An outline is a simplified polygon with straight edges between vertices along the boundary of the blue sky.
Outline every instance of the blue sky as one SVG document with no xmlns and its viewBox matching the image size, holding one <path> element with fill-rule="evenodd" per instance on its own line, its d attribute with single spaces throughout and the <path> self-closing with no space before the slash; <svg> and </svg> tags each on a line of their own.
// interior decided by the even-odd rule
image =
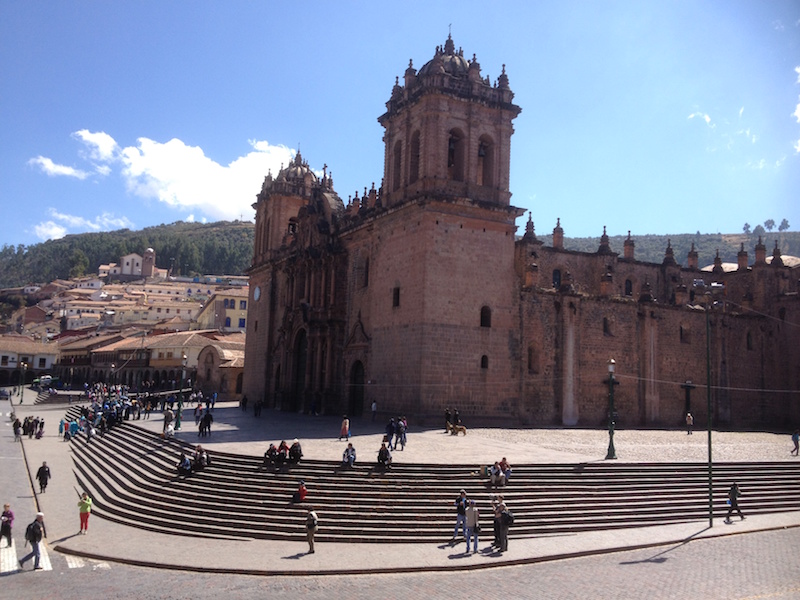
<svg viewBox="0 0 800 600">
<path fill-rule="evenodd" d="M 792 230 L 800 229 L 800 1 L 644 2 L 640 1 L 408 2 L 81 1 L 59 2 L 0 0 L 0 207 L 4 224 L 0 244 L 30 244 L 71 233 L 141 227 L 183 220 L 253 219 L 252 203 L 268 170 L 276 174 L 298 149 L 316 171 L 326 163 L 343 200 L 383 178 L 383 130 L 377 122 L 397 76 L 402 76 L 410 57 L 417 69 L 430 59 L 451 28 L 455 44 L 480 62 L 483 74 L 495 81 L 504 63 L 517 104 L 522 107 L 512 140 L 511 203 L 531 211 L 538 234 L 550 232 L 559 216 L 567 236 L 599 236 L 605 224 L 609 234 L 735 233 L 768 220 L 788 219 Z"/>
</svg>

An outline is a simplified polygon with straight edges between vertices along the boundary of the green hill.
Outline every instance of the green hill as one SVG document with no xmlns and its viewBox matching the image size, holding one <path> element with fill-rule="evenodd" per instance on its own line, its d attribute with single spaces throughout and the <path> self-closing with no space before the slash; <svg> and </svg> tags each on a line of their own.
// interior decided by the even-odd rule
<svg viewBox="0 0 800 600">
<path fill-rule="evenodd" d="M 755 246 L 758 241 L 758 235 L 736 234 L 698 234 L 653 235 L 631 236 L 635 244 L 635 257 L 638 261 L 659 263 L 663 261 L 668 241 L 671 243 L 676 261 L 683 266 L 687 266 L 687 255 L 693 242 L 698 255 L 700 267 L 713 263 L 717 250 L 723 262 L 736 263 L 738 253 L 743 243 L 751 265 L 755 258 Z M 762 242 L 766 245 L 767 255 L 771 257 L 776 241 L 783 255 L 800 256 L 800 232 L 768 232 L 762 236 Z M 588 252 L 597 252 L 601 238 L 595 238 L 565 238 L 565 248 Z M 608 236 L 613 251 L 622 255 L 624 239 L 628 236 Z M 552 236 L 540 237 L 548 245 L 552 245 Z"/>
<path fill-rule="evenodd" d="M 156 251 L 156 266 L 165 269 L 173 268 L 173 273 L 182 275 L 211 274 L 242 275 L 251 263 L 254 239 L 254 223 L 240 221 L 228 222 L 223 221 L 209 224 L 180 222 L 133 231 L 126 229 L 108 232 L 76 234 L 26 247 L 4 245 L 0 251 L 0 287 L 13 287 L 35 282 L 44 283 L 57 279 L 97 273 L 99 265 L 118 261 L 120 257 L 130 253 L 142 254 L 150 246 Z"/>
</svg>

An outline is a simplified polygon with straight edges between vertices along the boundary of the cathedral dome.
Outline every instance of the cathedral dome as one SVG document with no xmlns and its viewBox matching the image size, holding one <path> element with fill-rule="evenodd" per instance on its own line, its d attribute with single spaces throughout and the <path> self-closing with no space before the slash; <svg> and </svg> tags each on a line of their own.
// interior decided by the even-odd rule
<svg viewBox="0 0 800 600">
<path fill-rule="evenodd" d="M 467 77 L 469 70 L 469 62 L 465 59 L 461 50 L 456 53 L 453 38 L 449 35 L 444 47 L 437 47 L 434 58 L 423 66 L 419 71 L 419 75 L 433 74 L 438 73 L 446 73 L 454 77 L 463 78 Z"/>
<path fill-rule="evenodd" d="M 299 151 L 287 167 L 283 168 L 277 176 L 276 181 L 285 181 L 289 182 L 302 181 L 306 181 L 310 183 L 317 181 L 317 177 L 310 168 L 307 162 L 303 160 Z"/>
</svg>

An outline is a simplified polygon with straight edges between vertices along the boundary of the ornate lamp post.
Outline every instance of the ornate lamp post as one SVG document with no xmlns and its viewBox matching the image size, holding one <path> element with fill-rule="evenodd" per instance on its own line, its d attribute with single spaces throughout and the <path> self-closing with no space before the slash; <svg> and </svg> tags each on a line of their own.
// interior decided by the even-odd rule
<svg viewBox="0 0 800 600">
<path fill-rule="evenodd" d="M 19 396 L 20 395 L 19 404 L 23 404 L 24 394 L 25 380 L 25 376 L 28 365 L 25 361 L 19 363 L 22 370 L 22 377 Z"/>
<path fill-rule="evenodd" d="M 617 458 L 614 445 L 615 409 L 614 411 L 614 386 L 619 383 L 614 379 L 615 367 L 615 361 L 612 357 L 607 364 L 608 369 L 609 405 L 609 416 L 608 420 L 609 438 L 609 444 L 607 452 L 606 460 L 615 459 Z"/>
</svg>

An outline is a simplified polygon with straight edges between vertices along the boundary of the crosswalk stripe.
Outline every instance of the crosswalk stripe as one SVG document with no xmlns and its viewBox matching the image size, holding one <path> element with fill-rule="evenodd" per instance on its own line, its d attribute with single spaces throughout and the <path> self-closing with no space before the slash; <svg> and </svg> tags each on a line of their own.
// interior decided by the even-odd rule
<svg viewBox="0 0 800 600">
<path fill-rule="evenodd" d="M 24 546 L 22 551 L 19 554 L 14 541 L 11 547 L 4 546 L 0 548 L 0 573 L 12 573 L 20 570 L 18 559 L 27 554 L 30 550 L 28 546 Z M 63 556 L 66 562 L 67 568 L 72 569 L 84 568 L 90 565 L 93 570 L 102 570 L 111 569 L 111 565 L 107 562 L 87 561 L 81 557 L 67 554 L 59 555 Z M 40 544 L 40 566 L 44 570 L 49 571 L 53 570 L 53 565 L 45 544 Z M 33 567 L 32 563 L 33 559 L 30 559 L 23 569 L 28 570 Z"/>
<path fill-rule="evenodd" d="M 69 569 L 76 568 L 80 568 L 85 566 L 85 563 L 81 557 L 70 555 L 65 555 L 66 561 Z"/>
<path fill-rule="evenodd" d="M 18 560 L 15 547 L 12 540 L 12 546 L 3 546 L 0 550 L 0 573 L 12 572 L 18 570 L 19 566 L 17 560 Z"/>
</svg>

